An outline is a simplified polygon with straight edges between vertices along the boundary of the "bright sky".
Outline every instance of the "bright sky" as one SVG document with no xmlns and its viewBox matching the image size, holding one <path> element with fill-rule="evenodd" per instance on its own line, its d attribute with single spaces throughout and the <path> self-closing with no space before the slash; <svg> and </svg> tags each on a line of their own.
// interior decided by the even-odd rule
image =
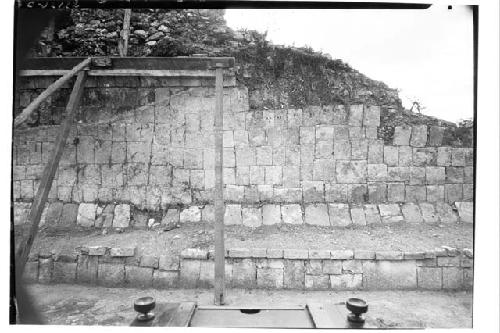
<svg viewBox="0 0 500 333">
<path fill-rule="evenodd" d="M 284 9 L 273 10 L 259 9 L 227 9 L 225 19 L 232 29 L 246 28 L 268 33 L 266 38 L 275 44 L 301 46 L 307 45 L 318 51 L 328 53 L 335 59 L 341 59 L 370 78 L 384 82 L 392 88 L 398 88 L 405 107 L 410 108 L 413 100 L 419 101 L 425 108 L 423 113 L 453 122 L 473 116 L 473 29 L 472 12 L 465 6 L 453 6 L 453 10 L 448 10 L 446 6 L 433 6 L 427 10 L 340 10 L 328 9 L 316 10 L 308 9 L 304 10 Z"/>
</svg>

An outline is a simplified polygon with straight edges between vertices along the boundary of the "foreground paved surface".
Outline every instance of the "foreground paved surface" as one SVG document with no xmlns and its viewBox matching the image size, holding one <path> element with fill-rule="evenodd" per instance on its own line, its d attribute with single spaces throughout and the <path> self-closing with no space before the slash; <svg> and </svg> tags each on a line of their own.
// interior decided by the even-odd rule
<svg viewBox="0 0 500 333">
<path fill-rule="evenodd" d="M 367 319 L 370 324 L 384 328 L 399 327 L 458 328 L 472 327 L 472 294 L 464 292 L 448 293 L 442 292 L 392 291 L 353 292 L 297 291 L 277 291 L 255 290 L 227 289 L 227 305 L 302 305 L 309 301 L 313 302 L 336 303 L 344 301 L 349 297 L 357 296 L 366 299 L 370 307 Z M 208 305 L 213 304 L 213 290 L 168 290 L 113 288 L 108 288 L 61 284 L 57 285 L 45 285 L 35 284 L 28 287 L 29 292 L 45 317 L 48 324 L 63 325 L 127 325 L 134 319 L 135 315 L 132 305 L 135 298 L 146 295 L 151 295 L 159 302 L 195 301 L 199 304 Z"/>
</svg>

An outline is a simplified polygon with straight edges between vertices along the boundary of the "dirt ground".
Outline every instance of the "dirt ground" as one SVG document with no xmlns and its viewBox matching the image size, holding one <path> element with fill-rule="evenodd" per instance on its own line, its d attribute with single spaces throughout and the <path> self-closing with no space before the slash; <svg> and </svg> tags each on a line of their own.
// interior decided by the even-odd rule
<svg viewBox="0 0 500 333">
<path fill-rule="evenodd" d="M 265 305 L 304 305 L 308 302 L 333 303 L 344 302 L 347 298 L 355 296 L 365 299 L 370 306 L 366 317 L 368 325 L 383 328 L 469 328 L 472 324 L 472 294 L 463 292 L 382 291 L 336 292 L 314 291 L 278 291 L 256 290 L 228 289 L 226 297 L 227 305 L 245 305 L 258 307 Z M 189 290 L 168 290 L 112 288 L 81 286 L 64 284 L 56 285 L 45 285 L 35 284 L 28 287 L 30 293 L 45 319 L 47 324 L 60 325 L 129 325 L 135 316 L 132 304 L 136 298 L 147 295 L 155 297 L 157 302 L 169 302 L 194 301 L 201 305 L 213 305 L 213 291 L 197 289 Z"/>
<path fill-rule="evenodd" d="M 473 226 L 468 224 L 415 224 L 399 223 L 395 224 L 342 228 L 329 228 L 306 225 L 288 225 L 264 226 L 254 229 L 242 226 L 225 226 L 225 240 L 226 248 L 263 248 L 338 249 L 379 250 L 419 251 L 432 250 L 437 247 L 448 246 L 459 248 L 473 248 Z M 194 247 L 212 249 L 214 243 L 213 226 L 205 223 L 186 223 L 175 229 L 169 231 L 155 230 L 127 230 L 121 233 L 109 228 L 104 236 L 101 229 L 83 230 L 53 228 L 40 230 L 33 247 L 34 251 L 46 250 L 71 251 L 80 246 L 137 247 L 139 253 L 152 255 L 171 254 L 178 254 L 182 249 Z M 16 228 L 17 237 L 26 232 L 24 228 Z"/>
</svg>

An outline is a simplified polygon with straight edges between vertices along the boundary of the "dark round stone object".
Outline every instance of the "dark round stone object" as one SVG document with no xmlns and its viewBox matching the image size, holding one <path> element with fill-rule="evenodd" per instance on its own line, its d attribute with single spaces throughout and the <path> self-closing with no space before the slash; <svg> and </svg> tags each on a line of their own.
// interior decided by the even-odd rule
<svg viewBox="0 0 500 333">
<path fill-rule="evenodd" d="M 135 311 L 140 313 L 137 318 L 137 319 L 142 321 L 149 320 L 153 319 L 155 315 L 148 313 L 155 308 L 156 303 L 154 298 L 152 297 L 146 296 L 148 297 L 142 297 L 135 300 L 134 305 L 134 309 Z"/>
<path fill-rule="evenodd" d="M 349 298 L 346 303 L 346 305 L 347 309 L 353 313 L 354 315 L 358 316 L 362 314 L 367 312 L 368 308 L 368 307 L 367 303 L 363 300 L 358 298 Z"/>
</svg>

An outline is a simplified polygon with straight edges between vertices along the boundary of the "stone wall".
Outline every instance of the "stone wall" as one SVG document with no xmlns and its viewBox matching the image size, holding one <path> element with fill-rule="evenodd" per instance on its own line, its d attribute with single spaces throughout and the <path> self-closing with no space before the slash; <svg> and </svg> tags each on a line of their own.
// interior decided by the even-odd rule
<svg viewBox="0 0 500 333">
<path fill-rule="evenodd" d="M 382 290 L 386 289 L 425 290 L 444 290 L 471 289 L 473 284 L 473 254 L 471 249 L 460 250 L 444 247 L 430 251 L 414 252 L 385 251 L 269 249 L 228 249 L 226 255 L 226 285 L 230 287 L 276 289 L 337 290 Z M 69 253 L 32 253 L 25 268 L 25 277 L 28 282 L 51 283 L 87 283 L 115 287 L 124 286 L 164 288 L 208 288 L 213 286 L 214 267 L 213 252 L 200 249 L 185 249 L 180 256 L 161 256 L 139 255 L 135 248 L 111 248 L 95 246 L 80 248 L 76 251 Z"/>
<path fill-rule="evenodd" d="M 361 224 L 402 221 L 417 222 L 472 222 L 473 173 L 473 148 L 442 146 L 444 127 L 433 126 L 395 127 L 393 142 L 385 143 L 378 135 L 380 127 L 380 107 L 373 105 L 341 105 L 313 106 L 301 109 L 249 110 L 247 88 L 235 86 L 234 76 L 225 76 L 224 103 L 224 176 L 227 223 L 254 226 L 278 222 L 345 226 L 352 223 Z M 49 196 L 50 203 L 45 215 L 49 220 L 91 226 L 141 226 L 151 217 L 164 221 L 177 220 L 189 222 L 213 220 L 212 194 L 214 182 L 213 112 L 215 104 L 213 80 L 190 78 L 144 78 L 103 77 L 91 79 L 86 89 L 77 124 L 69 138 Z M 35 195 L 44 164 L 48 161 L 58 126 L 36 126 L 14 132 L 13 188 L 18 223 Z M 40 108 L 35 124 L 60 121 L 61 108 L 69 90 L 63 91 Z M 49 84 L 50 79 L 23 80 L 19 94 L 19 107 L 26 106 L 38 90 Z M 63 219 L 65 212 L 72 220 Z M 114 216 L 120 223 L 111 222 Z"/>
</svg>

